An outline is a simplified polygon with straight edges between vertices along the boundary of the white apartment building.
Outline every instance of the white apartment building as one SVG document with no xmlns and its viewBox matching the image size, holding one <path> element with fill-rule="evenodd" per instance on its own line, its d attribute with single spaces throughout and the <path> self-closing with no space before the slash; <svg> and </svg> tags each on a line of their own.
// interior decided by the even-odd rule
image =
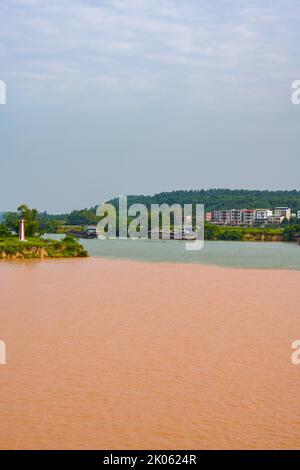
<svg viewBox="0 0 300 470">
<path fill-rule="evenodd" d="M 273 216 L 269 216 L 268 221 L 269 225 L 270 224 L 278 225 L 282 223 L 285 218 L 284 216 L 280 215 L 271 215 Z"/>
<path fill-rule="evenodd" d="M 290 220 L 291 218 L 291 209 L 287 207 L 276 207 L 274 213 L 275 216 L 281 216 L 285 219 Z"/>
<path fill-rule="evenodd" d="M 273 215 L 273 214 L 272 210 L 268 209 L 256 209 L 255 213 L 256 211 L 255 217 L 257 222 L 267 222 L 269 217 Z"/>
<path fill-rule="evenodd" d="M 242 224 L 248 226 L 254 225 L 253 224 L 255 220 L 256 211 L 251 209 L 243 209 L 242 212 Z"/>
<path fill-rule="evenodd" d="M 233 226 L 237 226 L 242 224 L 242 210 L 232 209 L 230 211 L 230 224 Z"/>
<path fill-rule="evenodd" d="M 213 211 L 212 221 L 217 224 L 222 225 L 229 225 L 230 223 L 230 211 L 228 210 L 219 210 L 217 211 Z"/>
<path fill-rule="evenodd" d="M 282 223 L 284 219 L 290 220 L 292 216 L 296 217 L 300 222 L 300 210 L 298 210 L 296 214 L 292 214 L 290 208 L 286 207 L 276 207 L 274 213 L 273 213 L 271 209 L 245 209 L 217 210 L 206 214 L 207 216 L 206 220 L 219 225 L 242 226 L 248 226 L 257 225 L 266 226 L 267 224 L 278 225 Z"/>
</svg>

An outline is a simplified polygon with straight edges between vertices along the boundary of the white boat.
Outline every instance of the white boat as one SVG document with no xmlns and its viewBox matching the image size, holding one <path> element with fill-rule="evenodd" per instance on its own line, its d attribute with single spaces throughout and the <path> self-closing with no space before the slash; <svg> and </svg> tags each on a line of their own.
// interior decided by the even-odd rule
<svg viewBox="0 0 300 470">
<path fill-rule="evenodd" d="M 183 232 L 182 239 L 185 240 L 196 240 L 197 238 L 196 233 L 190 228 L 185 228 L 184 230 L 183 228 Z"/>
</svg>

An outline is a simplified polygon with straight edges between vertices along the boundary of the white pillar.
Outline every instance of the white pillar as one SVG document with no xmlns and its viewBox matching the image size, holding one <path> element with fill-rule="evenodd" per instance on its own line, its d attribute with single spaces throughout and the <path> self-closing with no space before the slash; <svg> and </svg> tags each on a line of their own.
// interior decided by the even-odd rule
<svg viewBox="0 0 300 470">
<path fill-rule="evenodd" d="M 25 223 L 24 219 L 22 219 L 20 220 L 19 229 L 19 240 L 21 241 L 25 241 Z"/>
</svg>

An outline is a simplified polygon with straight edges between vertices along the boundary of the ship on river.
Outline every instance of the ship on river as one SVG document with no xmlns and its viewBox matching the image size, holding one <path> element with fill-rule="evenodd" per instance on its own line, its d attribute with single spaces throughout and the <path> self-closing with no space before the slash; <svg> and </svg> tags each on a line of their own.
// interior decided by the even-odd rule
<svg viewBox="0 0 300 470">
<path fill-rule="evenodd" d="M 97 235 L 96 226 L 90 225 L 83 228 L 85 229 L 82 230 L 69 230 L 67 233 L 67 234 L 75 236 L 77 238 L 95 239 L 98 238 Z"/>
</svg>

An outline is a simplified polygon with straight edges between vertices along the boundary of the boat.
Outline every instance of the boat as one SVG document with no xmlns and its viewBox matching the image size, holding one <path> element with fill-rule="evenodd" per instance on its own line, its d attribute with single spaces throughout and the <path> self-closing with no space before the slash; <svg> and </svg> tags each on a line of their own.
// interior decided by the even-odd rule
<svg viewBox="0 0 300 470">
<path fill-rule="evenodd" d="M 198 239 L 196 234 L 193 230 L 189 228 L 184 228 L 186 229 L 178 230 L 171 230 L 168 238 L 172 240 L 194 240 Z M 156 239 L 163 239 L 163 231 L 161 230 L 152 230 L 154 231 L 149 230 L 148 235 L 149 238 Z M 168 233 L 167 230 L 166 233 Z"/>
<path fill-rule="evenodd" d="M 65 233 L 68 235 L 72 235 L 77 238 L 94 239 L 98 238 L 96 226 L 86 226 L 83 231 L 77 230 L 70 230 Z"/>
<path fill-rule="evenodd" d="M 197 236 L 195 232 L 190 228 L 185 228 L 184 230 L 183 228 L 182 239 L 185 240 L 196 240 L 197 238 Z"/>
</svg>

